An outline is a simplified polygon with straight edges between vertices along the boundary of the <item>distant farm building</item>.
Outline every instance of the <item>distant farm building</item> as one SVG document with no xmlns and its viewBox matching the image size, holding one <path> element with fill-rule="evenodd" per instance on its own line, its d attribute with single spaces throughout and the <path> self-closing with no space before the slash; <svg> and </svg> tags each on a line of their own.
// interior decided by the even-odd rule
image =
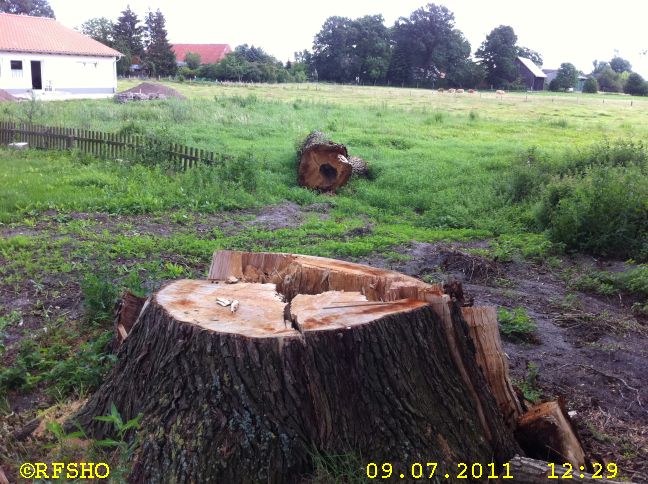
<svg viewBox="0 0 648 484">
<path fill-rule="evenodd" d="M 214 64 L 220 62 L 229 53 L 233 51 L 228 44 L 172 44 L 172 49 L 176 56 L 177 63 L 179 67 L 186 66 L 185 58 L 188 53 L 198 54 L 200 57 L 201 64 Z"/>
<path fill-rule="evenodd" d="M 14 94 L 25 94 L 31 91 L 62 91 L 75 94 L 99 94 L 116 92 L 116 62 L 121 53 L 61 24 L 54 19 L 2 13 L 0 17 L 0 88 Z"/>
<path fill-rule="evenodd" d="M 527 58 L 521 57 L 517 57 L 516 62 L 521 80 L 525 85 L 528 90 L 538 91 L 542 91 L 544 87 L 546 75 L 534 62 Z"/>
</svg>

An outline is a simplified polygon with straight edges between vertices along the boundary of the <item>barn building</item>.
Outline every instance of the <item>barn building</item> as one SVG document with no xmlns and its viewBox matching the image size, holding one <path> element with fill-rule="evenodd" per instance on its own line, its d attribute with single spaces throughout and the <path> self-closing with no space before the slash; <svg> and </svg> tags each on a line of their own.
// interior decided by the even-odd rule
<svg viewBox="0 0 648 484">
<path fill-rule="evenodd" d="M 179 67 L 186 66 L 185 59 L 187 53 L 194 53 L 200 55 L 201 64 L 214 64 L 219 62 L 229 53 L 233 51 L 228 44 L 172 44 L 172 49 L 176 56 L 176 60 Z"/>
<path fill-rule="evenodd" d="M 72 29 L 65 27 L 54 19 L 2 13 L 0 17 L 0 88 L 17 95 L 26 94 L 32 91 L 60 91 L 73 94 L 104 94 L 116 92 L 116 61 L 121 56 L 119 52 Z"/>
<path fill-rule="evenodd" d="M 526 86 L 528 90 L 538 91 L 542 91 L 544 87 L 546 75 L 534 62 L 527 58 L 521 57 L 516 57 L 516 63 L 521 80 Z"/>
</svg>

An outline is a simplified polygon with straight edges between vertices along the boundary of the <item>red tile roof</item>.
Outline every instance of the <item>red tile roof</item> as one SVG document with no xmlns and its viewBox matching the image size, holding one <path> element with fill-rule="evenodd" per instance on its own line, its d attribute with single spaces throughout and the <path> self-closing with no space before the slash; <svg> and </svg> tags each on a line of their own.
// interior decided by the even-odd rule
<svg viewBox="0 0 648 484">
<path fill-rule="evenodd" d="M 186 54 L 190 52 L 199 54 L 201 59 L 201 64 L 213 64 L 218 62 L 224 58 L 229 53 L 233 51 L 228 44 L 173 44 L 172 48 L 176 56 L 177 62 L 184 62 Z"/>
<path fill-rule="evenodd" d="M 0 51 L 79 55 L 110 57 L 122 56 L 119 52 L 93 39 L 62 25 L 54 19 L 38 17 L 0 13 Z"/>
</svg>

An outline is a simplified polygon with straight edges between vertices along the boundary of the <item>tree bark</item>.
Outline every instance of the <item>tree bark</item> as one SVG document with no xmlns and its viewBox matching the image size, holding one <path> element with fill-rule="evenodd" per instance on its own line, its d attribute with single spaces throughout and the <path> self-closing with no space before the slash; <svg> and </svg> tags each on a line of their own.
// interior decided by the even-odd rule
<svg viewBox="0 0 648 484">
<path fill-rule="evenodd" d="M 469 331 L 459 309 L 436 287 L 401 274 L 329 259 L 285 254 L 258 254 L 224 251 L 215 254 L 208 281 L 183 280 L 170 283 L 153 296 L 120 349 L 115 369 L 76 418 L 97 439 L 110 434 L 110 427 L 92 417 L 108 413 L 113 402 L 126 420 L 143 413 L 141 439 L 131 479 L 137 482 L 297 482 L 313 469 L 312 453 L 356 453 L 363 461 L 400 463 L 433 462 L 450 467 L 459 462 L 505 462 L 519 450 L 476 362 Z M 225 283 L 234 276 L 240 283 Z M 239 308 L 232 312 L 232 300 Z"/>
<path fill-rule="evenodd" d="M 476 358 L 478 366 L 482 369 L 506 422 L 511 430 L 515 430 L 518 418 L 522 415 L 522 408 L 509 377 L 509 370 L 505 355 L 502 347 L 496 311 L 494 307 L 462 307 L 462 313 L 470 330 L 470 335 L 476 347 Z"/>
<path fill-rule="evenodd" d="M 349 156 L 347 149 L 344 145 L 328 140 L 322 132 L 314 131 L 309 134 L 302 144 L 299 150 L 298 181 L 299 185 L 326 192 L 334 193 L 337 189 L 346 184 L 352 175 L 361 176 L 368 176 L 367 162 L 358 157 Z"/>
<path fill-rule="evenodd" d="M 352 167 L 352 176 L 363 177 L 368 177 L 369 175 L 368 166 L 366 161 L 361 158 L 354 156 L 349 156 L 348 161 Z"/>
<path fill-rule="evenodd" d="M 135 295 L 129 291 L 125 291 L 116 306 L 114 320 L 115 332 L 114 349 L 118 348 L 123 342 L 130 332 L 138 317 L 146 301 L 146 298 Z"/>
</svg>

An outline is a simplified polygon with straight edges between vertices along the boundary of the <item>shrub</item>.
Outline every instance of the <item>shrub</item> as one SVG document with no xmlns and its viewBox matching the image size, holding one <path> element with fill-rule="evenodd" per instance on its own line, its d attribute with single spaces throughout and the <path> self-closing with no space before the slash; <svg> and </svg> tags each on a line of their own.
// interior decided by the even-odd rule
<svg viewBox="0 0 648 484">
<path fill-rule="evenodd" d="M 586 93 L 591 93 L 595 94 L 598 93 L 598 81 L 594 78 L 589 78 L 585 80 L 583 87 L 583 92 Z"/>
<path fill-rule="evenodd" d="M 631 257 L 641 261 L 648 260 L 648 209 L 645 202 L 648 198 L 648 151 L 642 142 L 620 140 L 613 143 L 606 141 L 581 152 L 572 152 L 559 159 L 549 159 L 533 147 L 514 161 L 508 175 L 497 181 L 497 189 L 505 204 L 517 204 L 525 209 L 524 214 L 529 219 L 520 219 L 527 227 L 545 230 L 553 243 L 563 248 L 588 252 L 593 254 L 626 258 Z"/>
<path fill-rule="evenodd" d="M 639 96 L 643 96 L 648 95 L 648 83 L 644 80 L 642 76 L 636 73 L 631 73 L 628 78 L 625 84 L 624 89 L 625 93 Z"/>
<path fill-rule="evenodd" d="M 557 181 L 548 188 L 540 203 L 537 214 L 537 219 L 541 227 L 548 229 L 552 241 L 562 243 L 568 248 L 606 256 L 613 256 L 622 258 L 635 257 L 642 260 L 648 258 L 648 217 L 646 203 L 648 199 L 648 184 L 646 178 L 638 168 L 599 166 L 589 169 L 584 176 L 569 176 Z"/>
<path fill-rule="evenodd" d="M 81 286 L 84 299 L 84 305 L 88 319 L 92 322 L 98 322 L 110 319 L 118 296 L 118 291 L 109 278 L 104 272 L 99 274 L 91 273 L 87 274 L 83 280 Z"/>
<path fill-rule="evenodd" d="M 529 341 L 533 340 L 532 336 L 536 329 L 536 326 L 524 307 L 516 307 L 511 312 L 501 307 L 498 312 L 498 317 L 500 328 L 500 332 L 507 338 L 516 341 Z"/>
<path fill-rule="evenodd" d="M 116 356 L 112 352 L 110 346 L 113 336 L 108 330 L 96 339 L 82 344 L 76 351 L 74 356 L 58 362 L 42 377 L 43 381 L 51 385 L 50 390 L 61 396 L 66 396 L 75 393 L 82 395 L 97 388 L 116 360 Z"/>
</svg>

